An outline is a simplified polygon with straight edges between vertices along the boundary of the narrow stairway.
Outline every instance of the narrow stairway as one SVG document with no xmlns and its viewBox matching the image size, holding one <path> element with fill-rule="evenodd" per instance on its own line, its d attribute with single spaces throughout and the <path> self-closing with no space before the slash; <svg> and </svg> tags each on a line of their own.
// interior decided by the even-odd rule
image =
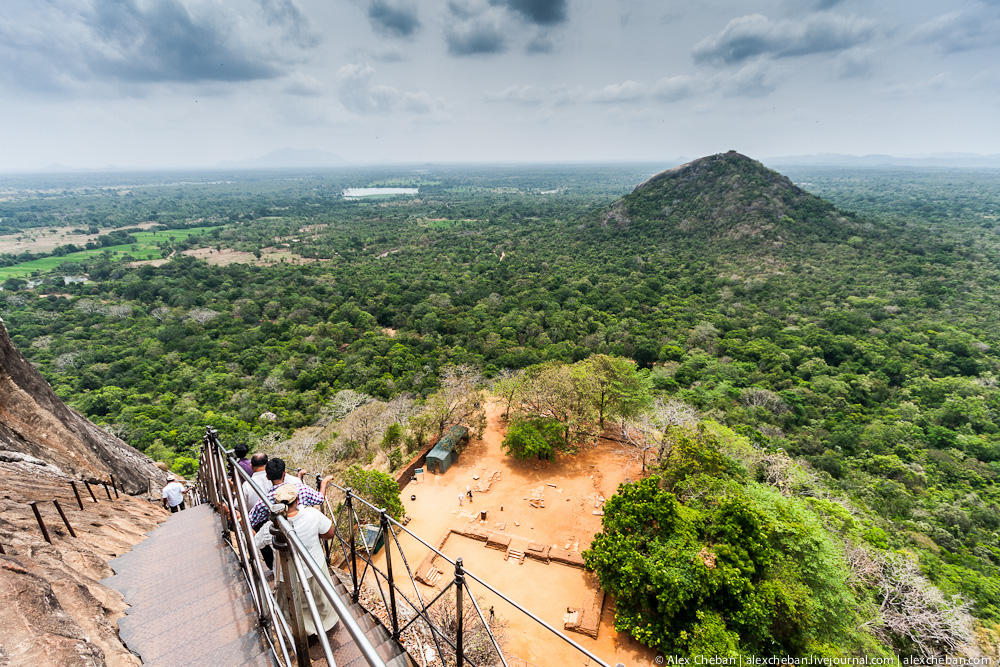
<svg viewBox="0 0 1000 667">
<path fill-rule="evenodd" d="M 362 628 L 379 655 L 385 662 L 386 667 L 411 667 L 415 664 L 401 646 L 391 638 L 391 634 L 368 612 L 359 604 L 353 603 L 349 592 L 340 578 L 348 576 L 341 572 L 333 571 L 334 587 L 344 602 L 349 608 L 353 617 Z M 331 631 L 327 633 L 336 667 L 367 667 L 367 663 L 346 629 L 343 622 L 339 622 Z M 313 638 L 310 644 L 310 655 L 314 667 L 328 667 L 321 644 Z"/>
<path fill-rule="evenodd" d="M 116 574 L 101 582 L 121 592 L 130 608 L 119 622 L 120 637 L 129 649 L 140 656 L 144 665 L 155 666 L 218 667 L 222 665 L 237 667 L 271 667 L 277 665 L 258 627 L 258 617 L 237 558 L 221 537 L 222 523 L 210 505 L 204 504 L 172 515 L 128 553 L 109 562 Z"/>
</svg>

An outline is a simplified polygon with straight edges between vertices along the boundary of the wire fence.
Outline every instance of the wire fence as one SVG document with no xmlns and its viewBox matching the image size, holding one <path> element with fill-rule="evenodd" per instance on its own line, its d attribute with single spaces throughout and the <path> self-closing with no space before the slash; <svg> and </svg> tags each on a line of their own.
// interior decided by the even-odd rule
<svg viewBox="0 0 1000 667">
<path fill-rule="evenodd" d="M 267 496 L 220 444 L 216 430 L 209 428 L 205 436 L 199 476 L 199 491 L 225 518 L 227 538 L 234 534 L 235 549 L 246 572 L 263 625 L 274 630 L 272 646 L 287 666 L 309 664 L 301 660 L 301 651 L 308 651 L 295 617 L 289 623 L 277 610 L 276 600 L 267 583 L 242 490 L 244 482 L 249 482 L 254 495 L 269 508 L 276 554 L 287 553 L 280 566 L 292 568 L 294 581 L 302 581 L 304 569 L 316 576 L 328 567 L 340 568 L 352 603 L 363 603 L 384 624 L 392 639 L 422 653 L 418 656 L 425 665 L 431 655 L 444 667 L 538 667 L 522 659 L 505 654 L 492 611 L 486 615 L 468 583 L 474 582 L 527 617 L 554 638 L 574 648 L 593 665 L 609 667 L 604 661 L 464 567 L 462 558 L 450 558 L 375 505 L 347 488 L 331 483 L 326 486 L 344 497 L 335 510 L 326 496 L 323 507 L 332 520 L 335 532 L 325 549 L 326 563 L 318 563 L 306 552 L 284 514 L 284 505 L 270 503 Z M 438 591 L 422 592 L 399 539 L 402 534 L 410 537 L 454 568 L 453 578 Z M 351 616 L 345 603 L 331 586 L 322 592 L 329 597 L 353 638 L 368 641 Z M 308 586 L 283 592 L 278 585 L 279 594 L 304 597 L 311 614 L 315 610 Z M 375 561 L 379 547 L 383 547 L 384 568 Z M 377 518 L 367 524 L 358 514 L 364 508 L 363 515 Z M 328 647 L 325 636 L 319 632 L 325 651 Z M 332 656 L 327 655 L 328 664 L 333 665 Z M 385 663 L 369 661 L 370 666 Z"/>
</svg>

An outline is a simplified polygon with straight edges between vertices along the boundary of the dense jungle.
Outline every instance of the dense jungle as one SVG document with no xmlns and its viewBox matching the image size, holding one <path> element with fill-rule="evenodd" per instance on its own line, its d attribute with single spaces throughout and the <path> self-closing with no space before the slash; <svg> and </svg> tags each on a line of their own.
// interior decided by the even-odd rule
<svg viewBox="0 0 1000 667">
<path fill-rule="evenodd" d="M 673 654 L 932 657 L 996 651 L 1000 613 L 1000 425 L 1000 328 L 994 315 L 1000 303 L 1000 180 L 994 170 L 793 167 L 782 175 L 733 152 L 660 173 L 668 165 L 396 166 L 302 171 L 0 176 L 0 313 L 14 341 L 72 407 L 179 473 L 191 475 L 204 427 L 215 426 L 228 444 L 275 445 L 305 426 L 342 422 L 345 426 L 312 453 L 333 463 L 395 469 L 454 417 L 446 393 L 470 382 L 508 404 L 512 456 L 569 455 L 578 443 L 606 431 L 636 450 L 649 476 L 618 489 L 586 560 L 617 599 L 617 626 L 648 645 Z M 345 199 L 348 187 L 418 188 L 418 194 Z M 67 242 L 31 245 L 44 234 Z M 377 405 L 381 420 L 361 419 Z"/>
</svg>

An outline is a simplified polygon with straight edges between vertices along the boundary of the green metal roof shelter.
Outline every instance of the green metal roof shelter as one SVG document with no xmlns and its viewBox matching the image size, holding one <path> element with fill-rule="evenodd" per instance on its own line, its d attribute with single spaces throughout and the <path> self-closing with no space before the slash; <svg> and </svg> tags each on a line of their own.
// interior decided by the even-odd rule
<svg viewBox="0 0 1000 667">
<path fill-rule="evenodd" d="M 458 449 L 469 439 L 469 432 L 466 427 L 459 425 L 454 425 L 443 435 L 427 455 L 426 460 L 426 467 L 429 471 L 443 475 L 458 458 Z"/>
</svg>

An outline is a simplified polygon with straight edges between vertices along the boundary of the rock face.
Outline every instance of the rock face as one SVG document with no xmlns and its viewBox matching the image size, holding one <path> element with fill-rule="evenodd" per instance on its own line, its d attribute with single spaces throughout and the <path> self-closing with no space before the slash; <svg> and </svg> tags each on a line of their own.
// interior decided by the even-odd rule
<svg viewBox="0 0 1000 667">
<path fill-rule="evenodd" d="M 0 584 L 0 666 L 51 666 L 136 667 L 141 663 L 119 640 L 116 622 L 127 607 L 120 594 L 98 583 L 114 573 L 105 561 L 125 553 L 170 514 L 156 502 L 123 494 L 109 502 L 101 489 L 96 503 L 84 492 L 84 510 L 80 510 L 67 477 L 52 466 L 26 456 L 16 462 L 0 462 L 0 475 L 4 480 L 0 496 Z M 44 540 L 29 503 L 35 501 L 53 543 Z M 77 536 L 70 536 L 52 501 L 58 500 Z"/>
<path fill-rule="evenodd" d="M 148 457 L 119 439 L 107 433 L 67 406 L 53 391 L 46 381 L 11 342 L 4 324 L 0 319 L 0 460 L 12 460 L 5 452 L 15 452 L 42 460 L 77 478 L 106 481 L 111 474 L 131 493 L 145 492 L 150 479 L 162 484 L 163 475 Z"/>
<path fill-rule="evenodd" d="M 151 479 L 154 501 L 166 475 L 145 455 L 100 429 L 66 405 L 12 343 L 0 319 L 0 479 L 0 548 L 0 666 L 74 665 L 132 667 L 140 663 L 119 640 L 116 621 L 127 607 L 119 594 L 98 583 L 113 573 L 106 561 L 127 551 L 168 515 L 163 508 L 145 498 L 126 495 L 108 501 L 104 488 L 96 488 L 98 503 L 79 485 L 85 503 L 81 511 L 70 484 L 73 479 L 107 481 L 110 475 L 133 494 L 145 492 Z M 52 542 L 46 543 L 32 511 L 30 502 L 35 500 Z M 77 536 L 70 536 L 52 500 L 58 500 Z"/>
</svg>

